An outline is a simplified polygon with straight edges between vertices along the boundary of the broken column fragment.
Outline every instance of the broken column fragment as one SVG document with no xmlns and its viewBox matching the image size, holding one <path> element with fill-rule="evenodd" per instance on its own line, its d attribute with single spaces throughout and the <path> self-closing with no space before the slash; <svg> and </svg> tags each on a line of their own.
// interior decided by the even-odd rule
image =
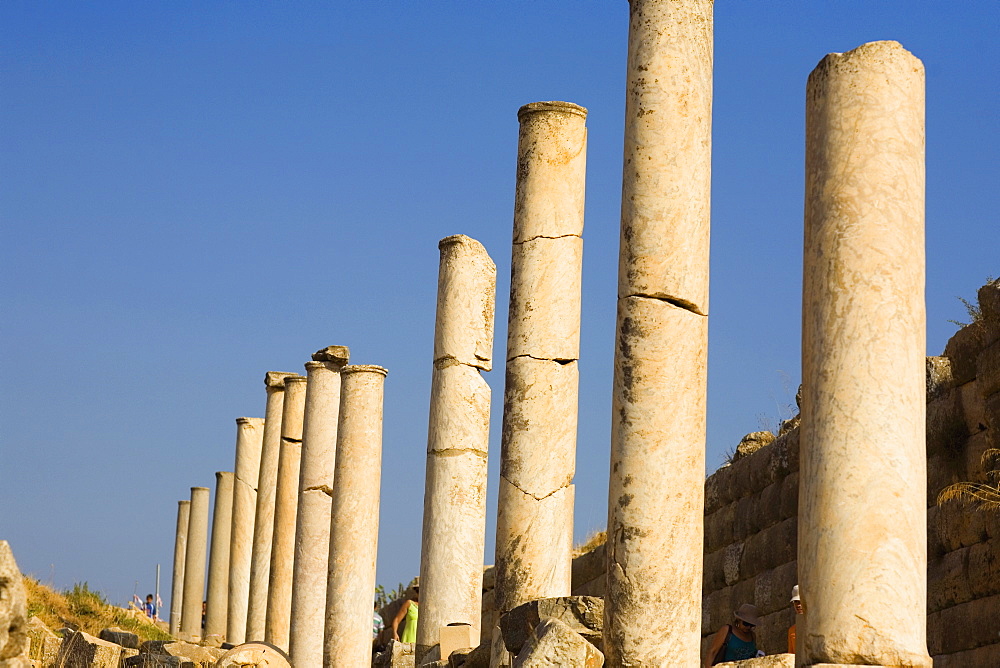
<svg viewBox="0 0 1000 668">
<path fill-rule="evenodd" d="M 532 599 L 569 595 L 571 591 L 574 485 L 578 406 L 578 373 L 587 132 L 585 124 L 587 109 L 568 102 L 535 102 L 520 108 L 507 347 L 500 480 L 496 542 L 496 610 L 500 614 Z"/>
<path fill-rule="evenodd" d="M 178 510 L 176 528 L 174 558 L 173 562 L 169 626 L 170 635 L 179 635 L 183 601 L 184 571 L 190 511 L 190 499 L 178 500 Z"/>
<path fill-rule="evenodd" d="M 341 370 L 341 396 L 337 440 L 337 449 L 331 514 L 329 569 L 323 662 L 324 666 L 362 666 L 371 664 L 372 643 L 371 630 L 378 534 L 382 443 L 383 394 L 386 368 L 372 365 L 347 365 Z"/>
<path fill-rule="evenodd" d="M 341 388 L 341 369 L 349 360 L 349 349 L 345 346 L 330 346 L 313 354 L 313 360 L 305 364 L 308 379 L 305 398 L 300 478 L 298 485 L 298 508 L 295 538 L 294 567 L 289 645 L 291 662 L 296 665 L 309 666 L 322 665 L 332 497 Z"/>
<path fill-rule="evenodd" d="M 420 622 L 417 628 L 416 657 L 418 661 L 437 642 L 439 629 L 451 623 L 469 624 L 478 636 L 480 624 L 486 515 L 487 462 L 491 392 L 480 371 L 491 369 L 496 277 L 496 266 L 481 243 L 462 234 L 441 239 L 427 451 L 420 571 Z"/>
<path fill-rule="evenodd" d="M 29 658 L 30 639 L 28 633 L 27 594 L 22 575 L 7 541 L 0 539 L 0 666 L 7 668 L 29 668 L 32 664 Z"/>
<path fill-rule="evenodd" d="M 236 420 L 237 432 L 233 496 L 227 627 L 226 637 L 228 642 L 238 644 L 245 641 L 251 564 L 257 489 L 264 422 L 263 418 L 241 417 Z"/>
<path fill-rule="evenodd" d="M 605 652 L 609 666 L 646 665 L 696 665 L 700 659 L 709 254 L 713 35 L 713 2 L 709 0 L 630 0 L 617 326 L 612 414 L 612 442 L 607 541 L 608 568 L 605 607 Z"/>
<path fill-rule="evenodd" d="M 806 174 L 802 357 L 803 385 L 798 549 L 799 581 L 806 611 L 798 637 L 798 665 L 856 664 L 890 666 L 932 666 L 926 647 L 927 557 L 925 412 L 926 408 L 924 271 L 924 202 L 925 186 L 924 69 L 921 62 L 896 42 L 872 42 L 845 53 L 828 54 L 810 74 L 807 87 L 806 130 Z"/>
<path fill-rule="evenodd" d="M 233 498 L 233 472 L 216 472 L 216 481 L 215 502 L 213 514 L 207 588 L 206 609 L 203 640 L 218 645 L 225 641 L 228 609 L 228 596 Z"/>
<path fill-rule="evenodd" d="M 284 394 L 284 378 L 298 374 L 283 372 L 266 372 L 264 382 L 267 395 L 258 480 L 257 494 L 246 631 L 246 641 L 262 641 L 265 636 L 272 544 L 274 528 L 274 514 L 281 435 L 281 428 Z"/>
<path fill-rule="evenodd" d="M 305 398 L 307 379 L 300 375 L 285 376 L 277 482 L 275 495 L 274 526 L 265 630 L 265 641 L 274 645 L 287 652 L 289 640 L 295 532 L 298 498 Z"/>
<path fill-rule="evenodd" d="M 205 584 L 209 515 L 209 489 L 205 487 L 192 487 L 185 559 L 183 599 L 180 630 L 181 636 L 187 639 L 199 639 L 202 635 L 202 607 Z"/>
</svg>

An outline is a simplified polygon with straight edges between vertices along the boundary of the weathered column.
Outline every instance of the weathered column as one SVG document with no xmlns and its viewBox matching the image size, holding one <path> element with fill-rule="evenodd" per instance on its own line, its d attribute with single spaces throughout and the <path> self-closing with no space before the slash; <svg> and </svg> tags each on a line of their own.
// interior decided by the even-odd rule
<svg viewBox="0 0 1000 668">
<path fill-rule="evenodd" d="M 179 633 L 182 610 L 185 562 L 190 512 L 190 500 L 179 500 L 178 506 L 172 579 L 169 630 L 170 634 L 175 636 Z"/>
<path fill-rule="evenodd" d="M 345 346 L 330 346 L 313 354 L 313 360 L 305 365 L 308 379 L 305 399 L 301 469 L 298 487 L 298 511 L 295 535 L 294 570 L 290 630 L 290 657 L 294 666 L 322 666 L 327 581 L 329 566 L 329 536 L 331 520 L 331 506 L 341 388 L 341 369 L 349 360 L 349 349 Z"/>
<path fill-rule="evenodd" d="M 532 599 L 571 595 L 574 485 L 578 406 L 578 372 L 587 131 L 585 125 L 587 110 L 567 102 L 539 102 L 521 106 L 513 237 L 500 480 L 496 544 L 496 610 L 500 614 Z"/>
<path fill-rule="evenodd" d="M 229 643 L 242 644 L 246 638 L 246 626 L 257 489 L 264 422 L 263 418 L 241 417 L 236 420 L 237 431 L 231 538 L 229 594 L 226 637 Z"/>
<path fill-rule="evenodd" d="M 281 438 L 276 492 L 268 600 L 265 631 L 265 641 L 275 645 L 287 652 L 289 640 L 295 532 L 301 457 L 303 420 L 307 378 L 302 375 L 286 376 L 282 417 Z"/>
<path fill-rule="evenodd" d="M 213 513 L 207 587 L 207 601 L 203 640 L 219 645 L 226 640 L 227 614 L 233 503 L 233 472 L 216 472 L 215 504 Z"/>
<path fill-rule="evenodd" d="M 329 569 L 323 662 L 326 668 L 352 668 L 369 664 L 371 660 L 371 630 L 378 534 L 382 440 L 383 392 L 386 369 L 371 365 L 350 365 L 343 368 L 335 470 L 331 514 Z"/>
<path fill-rule="evenodd" d="M 709 247 L 713 29 L 712 0 L 631 0 L 629 33 L 617 326 L 614 376 L 608 532 L 608 576 L 605 615 L 605 648 L 609 666 L 697 665 L 700 658 Z"/>
<path fill-rule="evenodd" d="M 295 374 L 284 372 L 267 372 L 264 379 L 267 397 L 258 480 L 249 594 L 246 633 L 246 641 L 259 641 L 264 639 L 266 621 L 272 545 L 274 526 L 274 515 L 278 465 L 281 437 L 281 427 L 284 393 L 284 379 Z"/>
<path fill-rule="evenodd" d="M 896 42 L 872 42 L 847 53 L 827 55 L 808 78 L 806 120 L 806 175 L 802 358 L 803 384 L 798 550 L 799 577 L 805 610 L 803 631 L 798 631 L 799 665 L 932 666 L 926 647 L 926 529 L 924 219 L 925 170 L 924 69 L 921 62 Z"/>
<path fill-rule="evenodd" d="M 183 599 L 180 632 L 186 640 L 200 639 L 202 635 L 202 611 L 205 582 L 208 539 L 209 505 L 209 489 L 205 487 L 191 487 L 190 514 L 185 562 Z"/>
<path fill-rule="evenodd" d="M 491 370 L 495 304 L 496 266 L 480 243 L 462 234 L 441 239 L 426 467 L 420 572 L 420 622 L 417 628 L 417 661 L 438 641 L 439 628 L 456 621 L 480 628 L 486 511 L 487 463 L 491 391 L 480 370 Z"/>
</svg>

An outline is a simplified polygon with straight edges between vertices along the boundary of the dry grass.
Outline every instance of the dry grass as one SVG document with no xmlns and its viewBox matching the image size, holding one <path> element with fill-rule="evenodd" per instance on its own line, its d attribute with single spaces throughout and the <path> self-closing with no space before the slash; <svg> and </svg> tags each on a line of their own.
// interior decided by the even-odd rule
<svg viewBox="0 0 1000 668">
<path fill-rule="evenodd" d="M 606 531 L 602 530 L 600 531 L 596 531 L 591 533 L 583 544 L 574 547 L 573 552 L 573 559 L 592 550 L 605 543 L 607 538 Z"/>
<path fill-rule="evenodd" d="M 74 585 L 72 590 L 60 593 L 32 578 L 25 577 L 24 582 L 27 593 L 28 615 L 38 617 L 48 627 L 53 630 L 68 626 L 96 636 L 105 628 L 113 626 L 138 635 L 140 640 L 172 640 L 171 636 L 152 624 L 125 610 L 108 604 L 100 593 L 90 590 L 87 583 Z"/>
<path fill-rule="evenodd" d="M 939 494 L 937 500 L 938 504 L 949 501 L 959 501 L 967 504 L 978 510 L 989 511 L 1000 511 L 1000 449 L 989 448 L 982 454 L 981 465 L 985 471 L 985 476 L 991 483 L 962 482 L 953 484 L 943 489 Z"/>
</svg>

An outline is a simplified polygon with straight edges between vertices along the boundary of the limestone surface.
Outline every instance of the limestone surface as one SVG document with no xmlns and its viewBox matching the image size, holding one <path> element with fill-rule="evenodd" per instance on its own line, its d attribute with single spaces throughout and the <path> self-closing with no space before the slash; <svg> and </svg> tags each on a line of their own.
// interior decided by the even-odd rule
<svg viewBox="0 0 1000 668">
<path fill-rule="evenodd" d="M 305 399 L 308 378 L 299 375 L 284 378 L 284 393 L 274 516 L 270 573 L 265 631 L 265 640 L 287 652 L 289 645 L 295 534 L 298 502 Z"/>
<path fill-rule="evenodd" d="M 535 600 L 521 605 L 502 615 L 499 624 L 505 645 L 510 652 L 517 655 L 528 641 L 531 634 L 541 621 L 548 618 L 556 619 L 599 648 L 602 642 L 604 602 L 602 598 L 591 596 L 571 596 Z"/>
<path fill-rule="evenodd" d="M 799 638 L 804 665 L 851 664 L 930 666 L 926 638 L 926 511 L 924 237 L 924 70 L 921 62 L 896 42 L 872 42 L 847 53 L 827 55 L 810 75 L 807 88 L 806 182 L 803 308 L 803 381 L 801 479 L 798 549 L 799 579 L 807 612 L 805 627 Z"/>
<path fill-rule="evenodd" d="M 609 665 L 695 665 L 700 660 L 700 608 L 702 579 L 703 501 L 710 216 L 713 19 L 713 0 L 630 0 L 622 200 L 608 525 L 608 575 L 605 614 L 605 649 Z"/>
<path fill-rule="evenodd" d="M 183 598 L 180 631 L 183 637 L 195 639 L 202 635 L 202 606 L 205 583 L 208 540 L 209 508 L 209 489 L 205 487 L 191 487 L 190 511 L 185 558 Z"/>
<path fill-rule="evenodd" d="M 213 513 L 207 586 L 206 611 L 203 636 L 206 641 L 216 645 L 222 644 L 226 637 L 228 608 L 228 596 L 232 526 L 234 472 L 216 472 L 216 482 L 215 503 Z"/>
<path fill-rule="evenodd" d="M 180 624 L 183 601 L 183 594 L 184 572 L 188 531 L 190 512 L 190 500 L 179 500 L 178 507 L 172 577 L 172 582 L 169 625 L 171 635 L 177 635 L 180 631 Z"/>
<path fill-rule="evenodd" d="M 122 653 L 122 647 L 117 644 L 99 639 L 79 631 L 65 636 L 56 660 L 56 665 L 62 668 L 119 668 L 119 664 Z"/>
<path fill-rule="evenodd" d="M 383 389 L 387 369 L 372 365 L 349 365 L 342 368 L 337 450 L 331 516 L 329 569 L 323 666 L 354 667 L 371 663 L 371 627 L 379 519 L 379 503 L 382 445 Z"/>
<path fill-rule="evenodd" d="M 512 668 L 541 668 L 571 666 L 583 668 L 601 668 L 604 664 L 604 656 L 597 648 L 558 619 L 545 617 L 534 629 L 522 649 L 514 659 L 512 664 Z"/>
<path fill-rule="evenodd" d="M 281 440 L 281 426 L 284 398 L 284 378 L 298 374 L 284 372 L 266 372 L 265 377 L 265 388 L 267 396 L 258 479 L 246 629 L 246 640 L 262 641 L 265 636 L 272 544 L 274 532 L 274 514 Z"/>
<path fill-rule="evenodd" d="M 7 540 L 0 540 L 0 666 L 7 668 L 26 668 L 30 663 L 28 658 L 30 643 L 28 634 L 27 605 L 27 597 L 22 576 Z"/>
<path fill-rule="evenodd" d="M 236 420 L 237 430 L 233 498 L 226 640 L 237 645 L 245 641 L 255 516 L 258 480 L 264 423 L 263 418 L 241 417 Z"/>
<path fill-rule="evenodd" d="M 437 297 L 438 310 L 434 343 L 434 360 L 436 365 L 450 360 L 489 371 L 492 367 L 492 354 L 494 321 L 496 266 L 480 242 L 463 235 L 452 235 L 439 241 L 441 256 Z"/>
<path fill-rule="evenodd" d="M 239 645 L 229 650 L 219 658 L 215 664 L 216 668 L 244 668 L 252 666 L 262 668 L 291 668 L 290 660 L 281 650 L 274 646 L 263 642 L 251 642 Z"/>
<path fill-rule="evenodd" d="M 314 361 L 306 363 L 307 383 L 304 410 L 301 467 L 298 489 L 298 510 L 295 537 L 294 569 L 289 644 L 291 661 L 299 665 L 322 665 L 324 623 L 328 569 L 330 518 L 336 458 L 336 445 L 341 389 L 340 370 L 348 360 L 349 352 L 347 346 L 330 346 L 314 354 Z"/>
</svg>

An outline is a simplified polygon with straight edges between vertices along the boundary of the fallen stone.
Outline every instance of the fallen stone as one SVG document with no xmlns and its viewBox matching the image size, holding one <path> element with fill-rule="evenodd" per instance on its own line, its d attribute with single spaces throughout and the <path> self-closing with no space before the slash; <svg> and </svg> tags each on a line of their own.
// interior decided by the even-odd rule
<svg viewBox="0 0 1000 668">
<path fill-rule="evenodd" d="M 413 643 L 404 643 L 391 639 L 385 649 L 375 657 L 372 664 L 372 668 L 414 668 L 415 664 L 415 656 L 414 652 L 415 648 Z"/>
<path fill-rule="evenodd" d="M 0 541 L 0 666 L 7 668 L 17 668 L 30 665 L 29 653 L 30 643 L 27 631 L 27 614 L 26 591 L 23 583 L 23 579 L 7 541 Z"/>
<path fill-rule="evenodd" d="M 81 631 L 79 631 L 64 637 L 55 663 L 62 668 L 118 668 L 121 658 L 122 646 L 96 638 Z"/>
<path fill-rule="evenodd" d="M 101 630 L 99 634 L 100 639 L 117 644 L 125 648 L 138 650 L 139 646 L 139 639 L 137 635 L 116 627 L 112 627 Z"/>
<path fill-rule="evenodd" d="M 489 668 L 491 651 L 491 643 L 484 642 L 470 652 L 464 659 L 464 663 L 458 664 L 465 668 Z M 462 653 L 456 653 L 452 656 L 460 655 Z"/>
<path fill-rule="evenodd" d="M 458 668 L 467 666 L 469 656 L 475 651 L 475 648 L 466 648 L 453 651 L 449 654 L 447 662 L 448 668 Z"/>
<path fill-rule="evenodd" d="M 514 655 L 518 654 L 540 621 L 545 618 L 554 618 L 566 625 L 573 631 L 580 634 L 598 648 L 602 647 L 604 602 L 602 598 L 590 596 L 572 596 L 540 599 L 523 604 L 502 615 L 499 624 L 506 649 Z"/>
<path fill-rule="evenodd" d="M 209 647 L 205 647 L 191 643 L 181 642 L 166 643 L 162 647 L 162 653 L 183 659 L 186 659 L 196 664 L 200 664 L 208 668 L 215 665 L 226 652 L 218 648 Z"/>
<path fill-rule="evenodd" d="M 254 666 L 264 668 L 291 668 L 291 664 L 287 654 L 277 647 L 268 643 L 260 642 L 249 642 L 237 646 L 224 652 L 218 659 L 215 668 L 245 668 Z"/>
<path fill-rule="evenodd" d="M 513 660 L 512 668 L 544 668 L 560 666 L 571 666 L 583 668 L 600 668 L 604 663 L 604 656 L 594 645 L 566 624 L 555 618 L 545 618 L 538 623 L 521 650 Z"/>
<path fill-rule="evenodd" d="M 37 616 L 31 616 L 26 625 L 26 632 L 30 638 L 29 658 L 43 668 L 54 665 L 62 641 L 61 637 L 48 628 Z"/>
<path fill-rule="evenodd" d="M 124 659 L 123 664 L 124 668 L 180 668 L 181 660 L 179 657 L 162 654 L 139 653 L 139 654 Z"/>
<path fill-rule="evenodd" d="M 716 665 L 721 667 L 732 668 L 794 668 L 795 664 L 795 654 L 776 654 L 766 656 L 738 661 L 721 663 Z"/>
</svg>

